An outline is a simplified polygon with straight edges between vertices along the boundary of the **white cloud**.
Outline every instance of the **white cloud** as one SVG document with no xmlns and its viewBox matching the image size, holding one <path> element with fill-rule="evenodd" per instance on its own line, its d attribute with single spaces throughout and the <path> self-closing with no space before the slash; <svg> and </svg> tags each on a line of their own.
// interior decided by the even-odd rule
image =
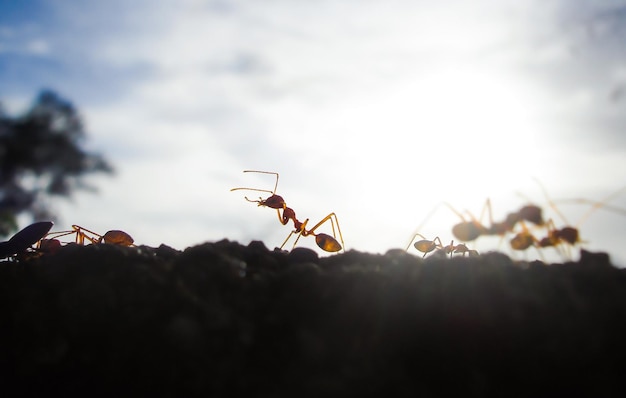
<svg viewBox="0 0 626 398">
<path fill-rule="evenodd" d="M 281 172 L 279 191 L 300 216 L 318 220 L 336 211 L 348 248 L 375 251 L 404 246 L 424 216 L 442 199 L 477 213 L 489 195 L 502 215 L 524 202 L 514 192 L 537 192 L 531 177 L 539 177 L 557 198 L 565 194 L 594 197 L 597 191 L 615 189 L 626 176 L 622 170 L 623 147 L 613 147 L 611 154 L 591 152 L 582 124 L 599 127 L 620 110 L 598 107 L 597 97 L 625 78 L 619 63 L 610 62 L 606 79 L 596 80 L 572 58 L 572 48 L 579 47 L 581 38 L 553 27 L 563 14 L 560 4 L 547 8 L 543 2 L 484 1 L 470 4 L 451 2 L 334 2 L 185 2 L 151 2 L 134 6 L 120 2 L 58 7 L 61 22 L 40 49 L 69 45 L 71 57 L 105 74 L 103 81 L 124 80 L 123 90 L 106 101 L 98 100 L 98 92 L 107 88 L 98 81 L 80 81 L 93 96 L 76 105 L 84 110 L 93 144 L 103 149 L 120 172 L 117 177 L 103 181 L 100 196 L 80 195 L 80 201 L 62 208 L 68 223 L 85 223 L 89 229 L 124 228 L 148 244 L 169 243 L 178 247 L 225 237 L 236 240 L 264 239 L 269 247 L 280 244 L 290 230 L 277 222 L 275 212 L 244 201 L 242 194 L 227 191 L 234 186 L 265 186 L 265 179 L 240 173 L 244 169 L 261 169 Z M 447 241 L 456 216 L 440 211 L 426 232 Z M 603 60 L 588 61 L 584 52 L 578 56 L 593 66 Z M 616 56 L 607 49 L 602 54 L 611 59 Z M 571 85 L 582 75 L 585 84 Z"/>
</svg>

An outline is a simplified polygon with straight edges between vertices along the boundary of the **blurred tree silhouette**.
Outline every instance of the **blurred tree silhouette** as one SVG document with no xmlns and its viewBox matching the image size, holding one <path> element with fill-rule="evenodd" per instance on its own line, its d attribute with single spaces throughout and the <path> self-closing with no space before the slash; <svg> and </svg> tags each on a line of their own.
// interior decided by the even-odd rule
<svg viewBox="0 0 626 398">
<path fill-rule="evenodd" d="M 72 104 L 51 91 L 44 90 L 38 96 L 29 110 L 23 115 L 11 117 L 4 112 L 0 103 L 0 236 L 6 236 L 17 229 L 17 216 L 22 213 L 30 214 L 34 221 L 55 219 L 46 200 L 52 196 L 69 196 L 74 189 L 91 189 L 82 180 L 83 174 L 95 172 L 112 172 L 112 168 L 101 155 L 87 152 L 81 148 L 81 143 L 86 136 L 81 118 Z"/>
</svg>

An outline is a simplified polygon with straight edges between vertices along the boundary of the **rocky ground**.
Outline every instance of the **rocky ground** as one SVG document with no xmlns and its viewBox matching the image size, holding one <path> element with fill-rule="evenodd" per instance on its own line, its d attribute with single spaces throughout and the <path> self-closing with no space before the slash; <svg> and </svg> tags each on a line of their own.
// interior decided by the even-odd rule
<svg viewBox="0 0 626 398">
<path fill-rule="evenodd" d="M 464 397 L 506 396 L 510 397 L 582 395 L 598 397 L 626 396 L 626 271 L 612 266 L 606 254 L 582 253 L 580 261 L 563 264 L 517 263 L 501 253 L 488 253 L 477 257 L 419 258 L 396 249 L 382 255 L 352 251 L 322 258 L 309 249 L 295 249 L 290 253 L 271 251 L 258 241 L 245 246 L 225 240 L 177 251 L 167 247 L 120 247 L 111 245 L 65 246 L 58 253 L 27 261 L 0 261 L 0 395 L 5 396 L 181 396 L 315 397 L 354 396 L 434 397 L 448 395 Z"/>
</svg>

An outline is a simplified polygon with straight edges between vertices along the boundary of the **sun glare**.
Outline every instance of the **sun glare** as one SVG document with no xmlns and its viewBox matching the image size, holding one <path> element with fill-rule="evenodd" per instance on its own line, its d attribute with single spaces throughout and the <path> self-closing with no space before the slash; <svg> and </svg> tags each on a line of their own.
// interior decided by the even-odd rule
<svg viewBox="0 0 626 398">
<path fill-rule="evenodd" d="M 418 117 L 414 120 L 418 139 L 422 140 L 428 136 L 431 143 L 429 150 L 422 152 L 423 160 L 426 164 L 438 164 L 441 172 L 450 175 L 464 174 L 473 181 L 471 185 L 479 192 L 487 192 L 499 185 L 528 174 L 535 166 L 529 161 L 539 148 L 536 141 L 538 130 L 532 112 L 532 104 L 526 92 L 512 79 L 470 68 L 464 69 L 460 68 L 435 72 L 410 85 L 416 93 L 406 93 L 413 101 Z M 442 185 L 450 184 L 446 179 L 439 179 Z"/>
<path fill-rule="evenodd" d="M 335 156 L 343 162 L 350 161 L 360 165 L 371 181 L 380 169 L 377 159 L 397 170 L 397 174 L 380 176 L 392 186 L 407 185 L 407 177 L 419 175 L 420 185 L 447 198 L 460 192 L 482 198 L 497 191 L 511 191 L 518 187 L 520 178 L 529 178 L 541 169 L 542 146 L 538 139 L 542 133 L 536 111 L 538 102 L 518 78 L 475 67 L 461 65 L 414 75 L 401 80 L 381 82 L 377 89 L 365 96 L 340 96 L 327 104 L 324 110 L 309 110 L 308 119 L 305 113 L 291 112 L 291 118 L 303 117 L 307 122 L 308 133 L 301 137 L 319 153 L 348 148 Z M 301 148 L 304 141 L 297 141 Z"/>
</svg>

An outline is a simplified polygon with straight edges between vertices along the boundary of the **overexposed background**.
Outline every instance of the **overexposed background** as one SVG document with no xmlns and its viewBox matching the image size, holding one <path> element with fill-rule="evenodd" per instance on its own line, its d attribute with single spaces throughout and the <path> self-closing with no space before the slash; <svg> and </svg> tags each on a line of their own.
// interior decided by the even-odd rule
<svg viewBox="0 0 626 398">
<path fill-rule="evenodd" d="M 347 249 L 383 253 L 390 248 L 405 248 L 415 232 L 448 242 L 458 217 L 444 207 L 425 219 L 442 200 L 478 216 L 487 197 L 491 199 L 496 220 L 530 201 L 542 206 L 558 226 L 576 225 L 591 205 L 559 201 L 565 199 L 599 200 L 626 186 L 626 1 L 452 1 L 198 1 L 22 1 L 0 0 L 0 99 L 10 112 L 24 111 L 41 88 L 50 88 L 75 104 L 85 118 L 90 150 L 101 152 L 116 168 L 115 176 L 87 176 L 99 193 L 79 193 L 53 203 L 62 218 L 53 229 L 62 230 L 75 223 L 102 233 L 114 228 L 128 231 L 138 244 L 157 246 L 162 243 L 178 248 L 226 238 L 244 243 L 262 239 L 270 249 L 281 244 L 291 228 L 279 224 L 275 211 L 244 201 L 244 195 L 258 197 L 258 192 L 229 192 L 232 187 L 274 188 L 273 176 L 241 173 L 245 168 L 280 172 L 278 192 L 301 218 L 316 223 L 332 211 L 337 214 Z M 626 215 L 604 209 L 592 213 L 579 228 L 589 250 L 607 250 L 618 265 L 626 266 Z M 508 249 L 507 241 L 482 238 L 469 245 L 479 250 Z M 566 222 L 551 211 L 535 178 L 541 181 L 567 218 Z M 625 191 L 609 204 L 626 209 Z M 530 250 L 516 258 L 537 258 L 537 251 Z M 314 248 L 313 238 L 302 238 L 299 244 Z M 545 256 L 555 255 L 555 250 L 543 250 Z M 319 229 L 329 233 L 330 224 Z"/>
</svg>

